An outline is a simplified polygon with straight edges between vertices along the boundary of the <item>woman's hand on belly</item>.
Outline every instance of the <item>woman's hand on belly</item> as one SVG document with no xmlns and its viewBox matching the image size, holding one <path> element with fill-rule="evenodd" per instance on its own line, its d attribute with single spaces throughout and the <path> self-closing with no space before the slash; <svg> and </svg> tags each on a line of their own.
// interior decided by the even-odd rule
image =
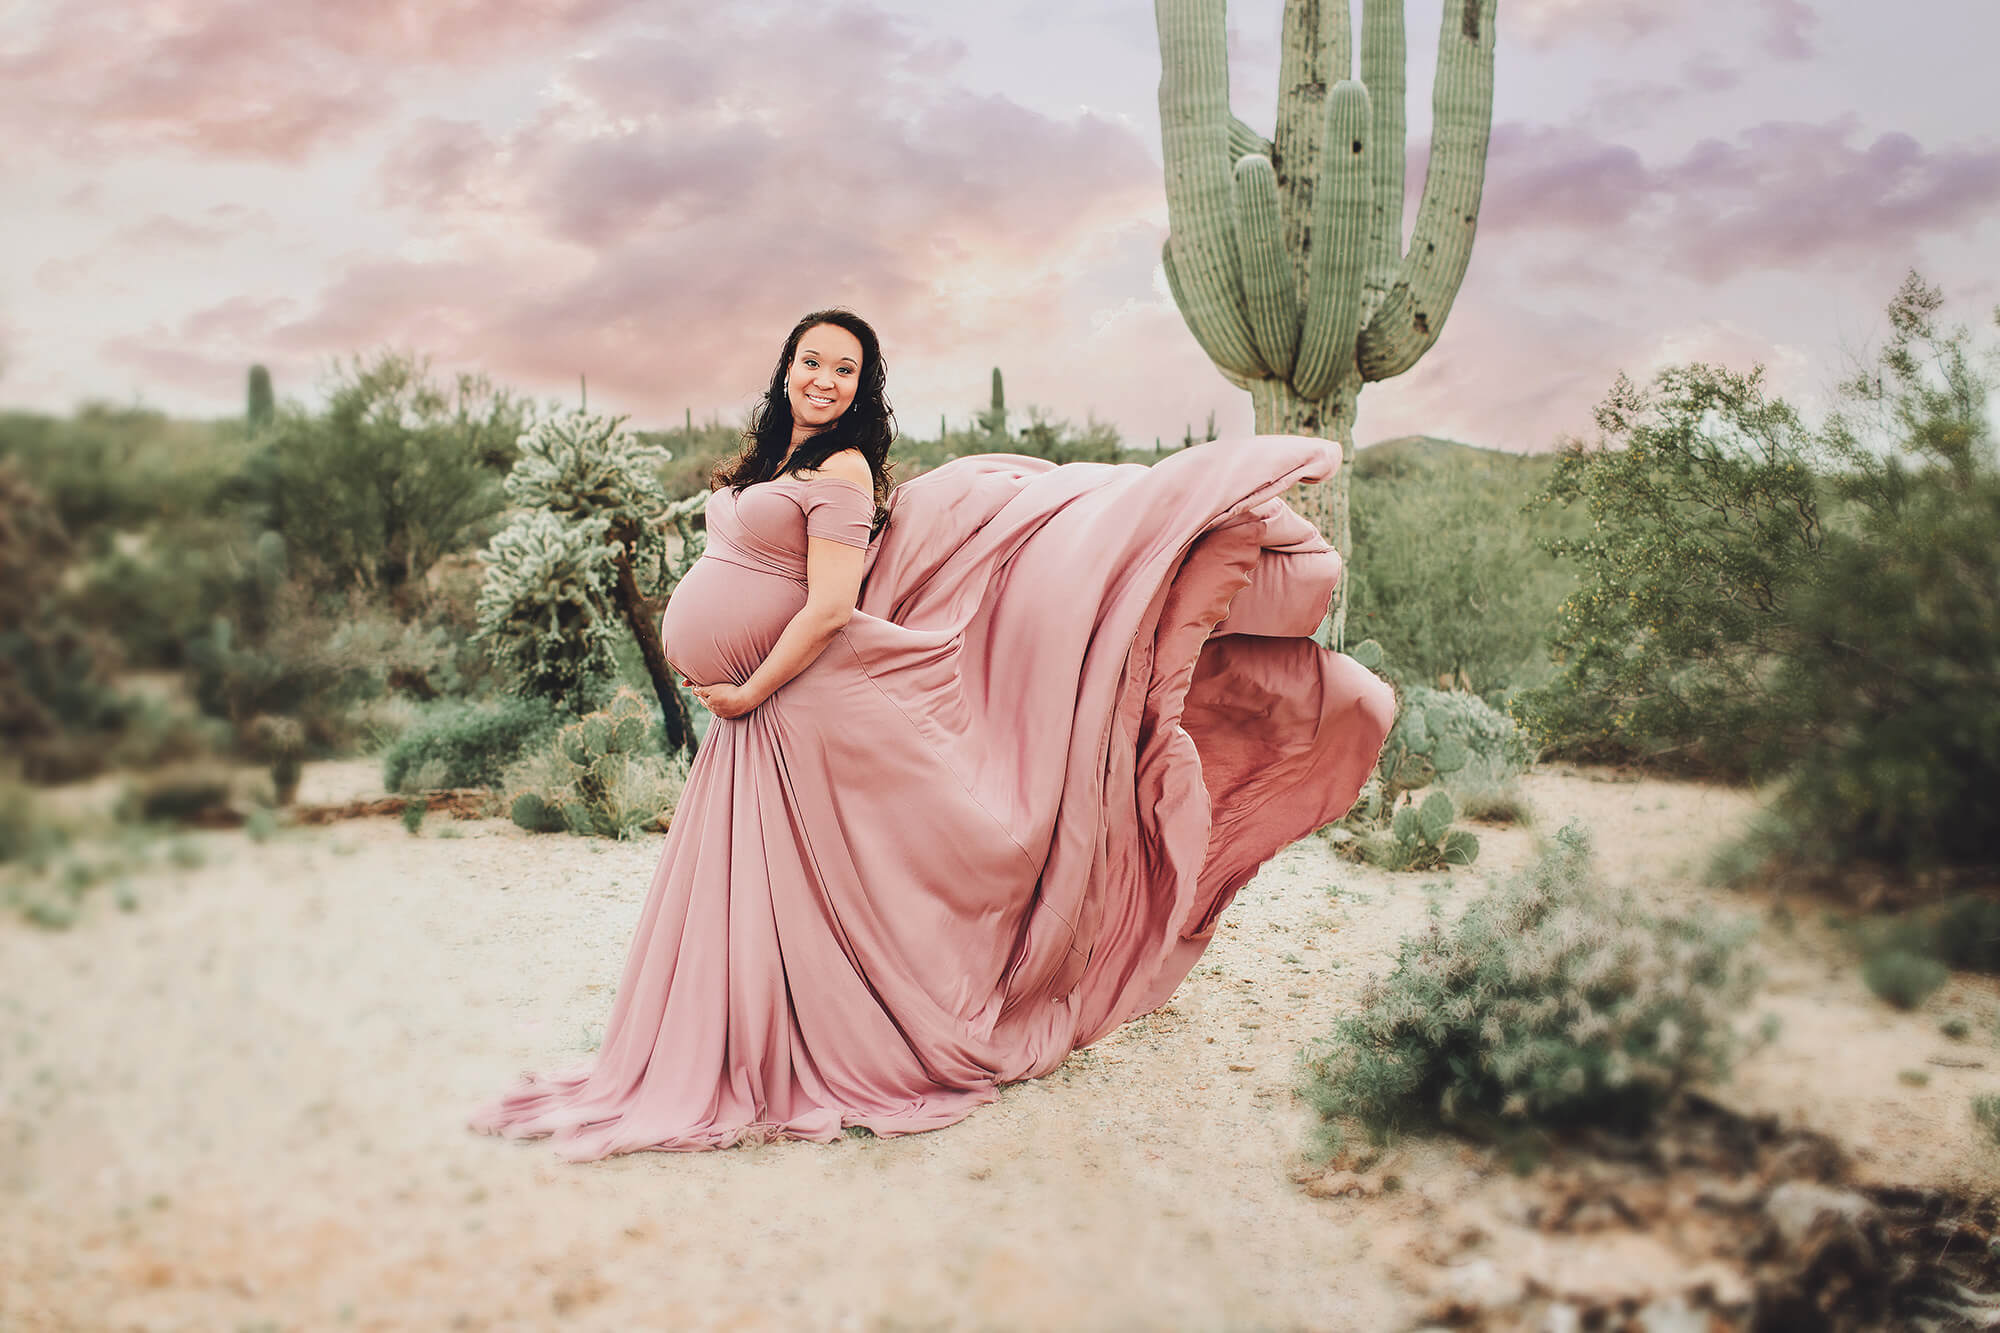
<svg viewBox="0 0 2000 1333">
<path fill-rule="evenodd" d="M 743 686 L 727 682 L 693 687 L 695 696 L 714 716 L 725 719 L 738 717 L 754 709 L 761 700 Z"/>
</svg>

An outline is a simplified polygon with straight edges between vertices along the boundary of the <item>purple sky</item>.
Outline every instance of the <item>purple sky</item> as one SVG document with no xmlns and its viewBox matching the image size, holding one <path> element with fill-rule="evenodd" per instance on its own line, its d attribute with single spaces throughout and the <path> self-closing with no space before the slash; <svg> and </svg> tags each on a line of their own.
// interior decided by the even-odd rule
<svg viewBox="0 0 2000 1333">
<path fill-rule="evenodd" d="M 1225 432 L 1249 428 L 1249 402 L 1206 363 L 1167 296 L 1156 262 L 1165 225 L 1155 103 L 1159 59 L 1151 6 L 1140 0 L 1050 0 L 722 5 L 667 0 L 146 0 L 33 0 L 0 13 L 0 404 L 62 411 L 91 396 L 207 415 L 239 411 L 246 365 L 266 361 L 282 394 L 312 399 L 332 357 L 394 343 L 567 402 L 586 373 L 593 405 L 632 413 L 638 425 L 678 424 L 684 407 L 734 420 L 759 389 L 791 320 L 822 303 L 852 304 L 880 328 L 904 429 L 924 435 L 981 407 L 996 363 L 1017 412 L 1031 402 L 1076 421 L 1092 410 L 1141 443 L 1215 414 Z M 1501 0 L 1494 142 L 1473 265 L 1441 341 L 1411 373 L 1363 392 L 1361 440 L 1419 431 L 1522 450 L 1583 430 L 1613 375 L 1695 358 L 1768 363 L 1779 388 L 1809 402 L 1880 332 L 1880 310 L 1911 265 L 1943 285 L 1964 320 L 2000 301 L 2000 119 L 1990 108 L 2000 9 L 1989 0 Z M 1232 6 L 1234 105 L 1253 126 L 1272 127 L 1280 3 Z M 1421 183 L 1438 5 L 1409 0 L 1412 191 Z"/>
</svg>

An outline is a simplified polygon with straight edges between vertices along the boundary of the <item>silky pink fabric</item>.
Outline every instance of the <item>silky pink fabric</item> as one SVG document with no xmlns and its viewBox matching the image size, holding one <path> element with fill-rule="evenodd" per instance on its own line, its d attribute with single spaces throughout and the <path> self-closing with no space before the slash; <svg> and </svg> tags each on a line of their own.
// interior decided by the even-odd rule
<svg viewBox="0 0 2000 1333">
<path fill-rule="evenodd" d="M 849 1125 L 888 1135 L 946 1126 L 996 1097 L 996 1085 L 1048 1073 L 1074 1050 L 1165 1001 L 1196 961 L 1231 898 L 1275 851 L 1347 810 L 1375 761 L 1394 714 L 1389 688 L 1358 664 L 1311 641 L 1339 575 L 1338 556 L 1280 497 L 1291 484 L 1332 474 L 1338 448 L 1301 437 L 1258 437 L 1193 446 L 1148 468 L 989 455 L 962 458 L 896 487 L 885 531 L 869 542 L 870 496 L 844 480 L 783 478 L 710 497 L 707 550 L 675 591 L 661 626 L 669 660 L 698 682 L 746 679 L 803 602 L 807 532 L 867 548 L 858 610 L 815 661 L 748 715 L 712 721 L 663 846 L 599 1052 L 579 1068 L 525 1080 L 473 1116 L 474 1128 L 514 1136 L 553 1136 L 562 1155 L 579 1160 L 644 1149 L 704 1149 L 785 1136 L 827 1142 Z"/>
</svg>

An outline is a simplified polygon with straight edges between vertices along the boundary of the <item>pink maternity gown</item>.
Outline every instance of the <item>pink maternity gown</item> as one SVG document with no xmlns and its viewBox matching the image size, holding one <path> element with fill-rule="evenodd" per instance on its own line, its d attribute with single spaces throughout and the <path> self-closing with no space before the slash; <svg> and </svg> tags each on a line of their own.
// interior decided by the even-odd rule
<svg viewBox="0 0 2000 1333">
<path fill-rule="evenodd" d="M 1209 442 L 1145 465 L 1052 464 L 1011 454 L 963 457 L 895 488 L 885 529 L 870 542 L 871 496 L 845 480 L 782 478 L 710 497 L 707 549 L 673 594 L 662 627 L 668 658 L 697 682 L 746 679 L 805 600 L 805 540 L 814 535 L 867 548 L 857 612 L 808 667 L 745 716 L 712 720 L 661 851 L 599 1051 L 582 1067 L 525 1080 L 474 1115 L 473 1128 L 519 1137 L 551 1136 L 576 1161 L 647 1149 L 696 1150 L 782 1137 L 829 1141 L 850 1125 L 889 1135 L 943 1127 L 1168 998 L 1202 952 L 1223 909 L 1268 857 L 1347 810 L 1376 759 L 1394 712 L 1389 688 L 1358 664 L 1311 641 L 1341 569 L 1327 542 L 1280 498 L 1292 483 L 1330 476 L 1339 454 L 1328 442 L 1288 436 Z"/>
</svg>

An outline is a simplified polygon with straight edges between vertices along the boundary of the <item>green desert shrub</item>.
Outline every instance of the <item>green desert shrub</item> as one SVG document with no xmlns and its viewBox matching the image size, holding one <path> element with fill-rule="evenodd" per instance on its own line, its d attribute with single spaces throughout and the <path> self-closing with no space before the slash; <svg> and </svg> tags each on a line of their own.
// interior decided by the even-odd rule
<svg viewBox="0 0 2000 1333">
<path fill-rule="evenodd" d="M 1548 470 L 1549 461 L 1423 438 L 1381 443 L 1359 451 L 1354 462 L 1353 563 L 1349 572 L 1349 632 L 1381 641 L 1391 661 L 1412 680 L 1446 684 L 1481 692 L 1528 685 L 1547 674 L 1548 633 L 1556 608 L 1575 583 L 1575 575 L 1540 546 L 1574 523 L 1561 511 L 1522 512 Z"/>
<path fill-rule="evenodd" d="M 588 714 L 562 728 L 548 743 L 528 753 L 509 770 L 502 784 L 507 811 L 517 824 L 534 832 L 558 831 L 622 838 L 663 825 L 675 808 L 687 775 L 687 763 L 679 757 L 661 754 L 655 734 L 656 719 L 649 705 L 631 688 L 620 688 L 607 708 Z"/>
<path fill-rule="evenodd" d="M 1861 463 L 1841 481 L 1842 490 L 1876 487 L 1849 529 L 1828 535 L 1821 582 L 1794 600 L 1795 645 L 1773 675 L 1794 717 L 1794 737 L 1782 757 L 1787 779 L 1774 806 L 1791 830 L 1794 857 L 1834 865 L 1856 860 L 1925 872 L 1951 867 L 1991 871 L 2000 863 L 2000 639 L 2000 473 L 1989 457 L 1966 457 L 1961 465 L 1939 461 L 1905 469 L 1895 460 Z"/>
<path fill-rule="evenodd" d="M 2000 1094 L 1982 1094 L 1972 1097 L 1971 1109 L 1975 1121 L 1984 1132 L 1987 1139 L 2000 1147 Z"/>
<path fill-rule="evenodd" d="M 1598 440 L 1564 450 L 1537 504 L 1578 510 L 1590 520 L 1586 531 L 1549 540 L 1549 551 L 1578 570 L 1579 584 L 1558 610 L 1553 637 L 1554 676 L 1517 697 L 1515 708 L 1539 742 L 1571 757 L 1640 760 L 1733 776 L 1747 775 L 1759 754 L 1784 738 L 1787 714 L 1774 695 L 1771 668 L 1789 646 L 1790 604 L 1814 569 L 1824 537 L 1820 442 L 1792 406 L 1767 394 L 1761 368 L 1746 374 L 1698 364 L 1668 368 L 1645 389 L 1620 376 L 1597 411 Z"/>
<path fill-rule="evenodd" d="M 1860 931 L 1860 944 L 1864 954 L 1898 952 L 1916 955 L 1950 969 L 2000 973 L 2000 899 L 1977 894 L 1966 894 L 1932 905 L 1915 908 L 1895 916 L 1866 923 Z"/>
<path fill-rule="evenodd" d="M 2000 639 L 2000 468 L 1989 408 L 2000 387 L 2000 351 L 1941 321 L 1943 294 L 1912 273 L 1888 308 L 1890 338 L 1878 357 L 1844 384 L 1840 407 L 1815 429 L 1764 390 L 1762 378 L 1699 365 L 1665 371 L 1648 392 L 1621 381 L 1599 411 L 1600 443 L 1565 454 L 1544 498 L 1586 511 L 1592 531 L 1555 545 L 1584 575 L 1556 630 L 1557 676 L 1515 702 L 1537 736 L 1571 755 L 1634 757 L 1772 782 L 1779 827 L 1773 859 L 1818 871 L 1832 882 L 1886 870 L 1931 898 L 2000 869 Z"/>
<path fill-rule="evenodd" d="M 0 777 L 0 864 L 24 863 L 32 865 L 40 865 L 68 842 L 67 831 L 46 816 L 31 785 Z"/>
<path fill-rule="evenodd" d="M 1532 808 L 1523 789 L 1519 772 L 1504 763 L 1497 763 L 1483 756 L 1473 756 L 1462 769 L 1444 779 L 1441 785 L 1454 801 L 1460 817 L 1470 821 L 1500 825 L 1528 824 L 1533 822 Z"/>
<path fill-rule="evenodd" d="M 417 582 L 443 555 L 484 538 L 505 505 L 500 478 L 518 455 L 518 438 L 532 416 L 530 404 L 477 374 L 440 380 L 423 357 L 388 350 L 341 366 L 319 414 L 286 407 L 257 436 L 259 446 L 244 468 L 241 485 L 255 514 L 294 550 L 314 554 L 310 578 L 324 586 L 396 590 Z"/>
<path fill-rule="evenodd" d="M 2000 898 L 1969 894 L 1945 902 L 1929 913 L 1934 956 L 1951 968 L 2000 974 Z"/>
<path fill-rule="evenodd" d="M 1891 947 L 1870 953 L 1865 959 L 1862 968 L 1864 981 L 1878 997 L 1897 1008 L 1906 1010 L 1917 1008 L 1948 980 L 1949 973 L 1944 964 L 1924 954 L 1907 949 Z"/>
<path fill-rule="evenodd" d="M 233 795 L 229 771 L 210 762 L 171 766 L 126 782 L 118 807 L 119 818 L 127 822 L 189 823 L 227 808 Z"/>
<path fill-rule="evenodd" d="M 243 637 L 229 620 L 217 618 L 204 634 L 188 642 L 189 672 L 194 698 L 205 713 L 227 721 L 239 737 L 247 737 L 247 729 L 260 714 L 296 717 L 304 729 L 309 749 L 316 753 L 336 752 L 350 745 L 354 730 L 347 715 L 355 706 L 380 693 L 379 681 L 369 660 L 341 651 L 334 643 L 330 624 L 322 617 L 304 611 L 284 617 L 284 630 L 256 640 Z"/>
<path fill-rule="evenodd" d="M 110 768 L 146 770 L 176 763 L 186 763 L 228 752 L 233 742 L 232 728 L 225 722 L 202 714 L 185 702 L 135 692 L 121 731 L 109 741 L 106 755 Z"/>
<path fill-rule="evenodd" d="M 478 602 L 476 639 L 517 691 L 551 698 L 575 713 L 600 705 L 615 671 L 619 645 L 629 639 L 642 646 L 640 661 L 662 710 L 664 730 L 675 750 L 692 749 L 689 713 L 658 643 L 658 609 L 699 551 L 694 518 L 705 508 L 707 491 L 674 502 L 660 483 L 665 452 L 624 427 L 624 418 L 578 411 L 546 418 L 521 440 L 519 460 L 505 480 L 506 494 L 519 510 L 479 556 L 487 571 Z"/>
<path fill-rule="evenodd" d="M 1739 1046 L 1733 1022 L 1754 989 L 1756 976 L 1745 947 L 1749 926 L 1724 925 L 1708 917 L 1654 916 L 1631 895 L 1608 892 L 1593 867 L 1587 833 L 1573 822 L 1517 878 L 1474 903 L 1456 923 L 1404 939 L 1392 974 L 1370 986 L 1362 1012 L 1338 1021 L 1332 1033 L 1305 1051 L 1302 1093 L 1322 1117 L 1329 1145 L 1337 1147 L 1347 1122 L 1356 1122 L 1378 1141 L 1404 1129 L 1439 1126 L 1485 1131 L 1584 1124 L 1643 1126 L 1686 1084 L 1723 1076 Z"/>
<path fill-rule="evenodd" d="M 80 565 L 72 597 L 79 618 L 117 638 L 130 665 L 143 668 L 173 669 L 185 666 L 184 644 L 220 615 L 244 630 L 261 635 L 275 589 L 285 576 L 288 555 L 278 535 L 248 527 L 238 509 L 154 520 L 139 528 L 119 531 L 105 548 Z"/>
<path fill-rule="evenodd" d="M 114 686 L 114 674 L 119 664 L 116 642 L 77 617 L 68 586 L 78 550 L 60 514 L 13 460 L 0 459 L 0 620 L 0 747 L 30 781 L 53 782 L 89 776 L 105 764 L 109 740 L 122 728 L 135 702 Z"/>
<path fill-rule="evenodd" d="M 140 530 L 162 519 L 174 522 L 227 505 L 229 484 L 246 455 L 241 424 L 175 420 L 149 408 L 93 402 L 82 405 L 67 419 L 22 412 L 0 412 L 0 457 L 12 458 L 50 500 L 86 553 L 95 554 L 106 548 L 116 533 Z"/>
<path fill-rule="evenodd" d="M 421 768 L 431 785 L 455 787 L 494 786 L 500 783 L 507 768 L 529 749 L 545 741 L 555 732 L 563 716 L 542 699 L 509 696 L 482 702 L 452 702 L 431 706 L 389 746 L 383 755 L 383 780 L 389 791 L 411 790 L 411 779 Z"/>
</svg>

